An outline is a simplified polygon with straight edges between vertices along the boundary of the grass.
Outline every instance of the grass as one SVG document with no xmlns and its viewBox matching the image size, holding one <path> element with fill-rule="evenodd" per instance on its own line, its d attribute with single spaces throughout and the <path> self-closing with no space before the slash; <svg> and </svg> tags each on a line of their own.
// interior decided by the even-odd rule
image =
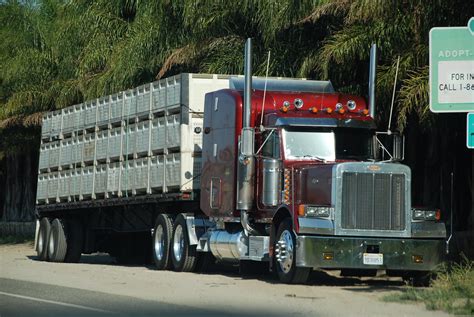
<svg viewBox="0 0 474 317">
<path fill-rule="evenodd" d="M 432 286 L 428 288 L 418 288 L 410 287 L 401 293 L 387 295 L 382 300 L 389 301 L 405 302 L 406 301 L 421 302 L 425 303 L 427 309 L 432 310 L 443 310 L 452 314 L 469 315 L 474 315 L 474 261 L 470 261 L 465 258 L 460 264 L 455 264 L 449 268 L 445 268 L 437 273 L 437 278 L 432 282 Z"/>
<path fill-rule="evenodd" d="M 0 236 L 0 245 L 13 244 L 19 244 L 29 242 L 33 243 L 32 242 L 34 241 L 34 237 L 30 236 L 20 235 L 9 235 L 5 236 Z"/>
</svg>

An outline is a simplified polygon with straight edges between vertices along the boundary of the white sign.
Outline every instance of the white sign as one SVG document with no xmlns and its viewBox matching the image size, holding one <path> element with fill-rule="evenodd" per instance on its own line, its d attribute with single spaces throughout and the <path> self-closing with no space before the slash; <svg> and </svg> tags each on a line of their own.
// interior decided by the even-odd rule
<svg viewBox="0 0 474 317">
<path fill-rule="evenodd" d="M 438 64 L 438 103 L 474 103 L 474 61 L 440 61 Z"/>
</svg>

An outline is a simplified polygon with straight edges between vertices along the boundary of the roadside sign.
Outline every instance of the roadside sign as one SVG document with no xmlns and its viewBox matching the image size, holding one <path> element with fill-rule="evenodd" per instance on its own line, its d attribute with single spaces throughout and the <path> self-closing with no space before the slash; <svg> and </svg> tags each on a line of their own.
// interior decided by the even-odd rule
<svg viewBox="0 0 474 317">
<path fill-rule="evenodd" d="M 430 30 L 429 39 L 429 49 L 430 99 L 430 108 L 432 112 L 470 112 L 474 111 L 474 17 L 470 19 L 467 27 L 435 27 Z"/>
<path fill-rule="evenodd" d="M 467 118 L 467 148 L 472 149 L 474 149 L 474 113 L 468 113 Z"/>
</svg>

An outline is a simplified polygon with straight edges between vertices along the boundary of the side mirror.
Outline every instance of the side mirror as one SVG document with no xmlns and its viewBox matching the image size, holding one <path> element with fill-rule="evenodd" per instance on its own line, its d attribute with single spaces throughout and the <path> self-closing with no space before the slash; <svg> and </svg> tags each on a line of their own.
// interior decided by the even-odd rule
<svg viewBox="0 0 474 317">
<path fill-rule="evenodd" d="M 394 162 L 398 162 L 404 160 L 405 142 L 404 136 L 396 132 L 376 132 L 376 135 L 374 137 L 374 156 L 375 160 Z"/>
<path fill-rule="evenodd" d="M 244 156 L 253 156 L 254 154 L 254 145 L 255 133 L 253 128 L 243 128 L 242 130 L 240 143 L 240 154 Z"/>
</svg>

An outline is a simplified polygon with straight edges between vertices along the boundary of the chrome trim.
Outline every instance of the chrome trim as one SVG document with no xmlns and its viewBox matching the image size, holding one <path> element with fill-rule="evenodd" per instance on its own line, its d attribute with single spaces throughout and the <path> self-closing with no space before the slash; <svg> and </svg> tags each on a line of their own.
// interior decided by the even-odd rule
<svg viewBox="0 0 474 317">
<path fill-rule="evenodd" d="M 334 231 L 335 229 L 333 220 L 329 219 L 318 218 L 314 218 L 298 217 L 299 227 L 299 234 L 313 234 L 330 235 L 334 235 Z"/>
<path fill-rule="evenodd" d="M 416 222 L 412 222 L 411 225 L 412 236 L 418 238 L 439 238 L 446 239 L 447 235 L 446 231 L 446 227 L 444 223 L 440 223 L 431 221 L 418 221 Z"/>
<path fill-rule="evenodd" d="M 371 120 L 364 121 L 348 118 L 344 119 L 330 118 L 309 118 L 287 117 L 278 117 L 273 125 L 278 126 L 291 126 L 312 127 L 310 126 L 319 127 L 339 127 L 356 128 L 371 129 L 375 129 L 376 127 L 375 123 Z"/>
<path fill-rule="evenodd" d="M 377 49 L 376 44 L 372 44 L 370 51 L 370 58 L 369 79 L 369 99 L 368 97 L 369 103 L 369 113 L 371 117 L 375 119 L 375 94 L 376 78 L 377 56 Z"/>
<path fill-rule="evenodd" d="M 335 235 L 349 236 L 388 237 L 411 237 L 411 171 L 409 167 L 405 165 L 394 163 L 357 162 L 352 163 L 343 163 L 334 165 L 333 169 L 332 184 L 332 204 L 335 208 Z M 354 229 L 346 229 L 342 228 L 342 177 L 344 172 L 363 173 L 400 174 L 404 174 L 405 178 L 405 229 L 401 231 L 393 230 L 376 230 Z"/>
<path fill-rule="evenodd" d="M 445 244 L 443 239 L 401 239 L 397 238 L 387 239 L 368 238 L 360 237 L 332 237 L 310 236 L 297 236 L 296 263 L 297 267 L 328 268 L 340 269 L 344 268 L 365 269 L 382 269 L 432 271 L 444 260 L 444 250 Z M 364 265 L 362 259 L 368 245 L 377 245 L 379 248 L 379 252 L 383 254 L 383 265 Z M 333 260 L 323 260 L 323 252 L 333 252 L 334 255 Z M 412 255 L 419 255 L 423 256 L 423 263 L 414 263 L 412 259 Z"/>
</svg>

